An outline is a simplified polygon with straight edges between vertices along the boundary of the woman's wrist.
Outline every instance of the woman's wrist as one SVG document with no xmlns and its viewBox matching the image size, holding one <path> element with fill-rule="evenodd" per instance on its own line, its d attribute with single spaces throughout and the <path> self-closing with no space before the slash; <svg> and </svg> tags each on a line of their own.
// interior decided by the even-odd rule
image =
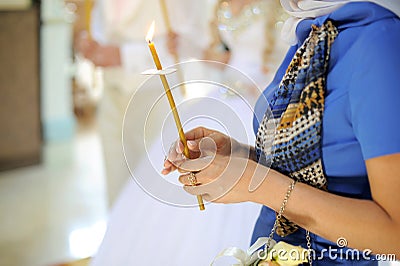
<svg viewBox="0 0 400 266">
<path fill-rule="evenodd" d="M 250 180 L 259 182 L 258 184 L 254 184 L 255 190 L 248 193 L 250 201 L 267 206 L 272 209 L 279 210 L 283 199 L 288 187 L 292 181 L 291 179 L 280 173 L 267 167 L 254 163 L 255 166 L 251 166 L 255 169 L 249 172 L 253 172 L 252 177 L 250 177 Z"/>
<path fill-rule="evenodd" d="M 231 139 L 231 155 L 235 157 L 247 158 L 252 160 L 255 161 L 256 161 L 255 149 L 251 146 L 246 144 L 241 143 L 233 139 Z"/>
</svg>

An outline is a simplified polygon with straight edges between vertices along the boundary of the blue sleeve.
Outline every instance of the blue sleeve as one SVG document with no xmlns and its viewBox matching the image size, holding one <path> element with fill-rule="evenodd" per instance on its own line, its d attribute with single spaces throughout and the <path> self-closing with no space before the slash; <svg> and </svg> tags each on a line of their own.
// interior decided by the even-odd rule
<svg viewBox="0 0 400 266">
<path fill-rule="evenodd" d="M 400 50 L 400 19 L 391 19 L 380 20 L 365 27 L 355 44 L 351 54 L 355 56 L 348 62 L 349 70 L 353 73 L 349 87 L 349 98 L 351 114 L 351 120 L 355 135 L 361 146 L 362 153 L 365 160 L 376 157 L 400 152 Z"/>
</svg>

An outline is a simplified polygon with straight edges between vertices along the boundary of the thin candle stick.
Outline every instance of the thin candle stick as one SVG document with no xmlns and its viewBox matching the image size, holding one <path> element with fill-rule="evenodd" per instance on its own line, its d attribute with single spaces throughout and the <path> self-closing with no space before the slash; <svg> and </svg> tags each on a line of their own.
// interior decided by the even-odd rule
<svg viewBox="0 0 400 266">
<path fill-rule="evenodd" d="M 160 4 L 162 13 L 163 15 L 164 23 L 166 27 L 168 34 L 172 34 L 174 32 L 172 28 L 166 3 L 165 0 L 160 0 Z M 180 68 L 179 63 L 180 61 L 178 53 L 174 53 L 173 55 L 174 61 L 177 66 L 178 70 L 178 73 L 177 73 L 180 80 L 180 81 L 184 81 L 183 73 L 181 69 Z M 183 83 L 180 87 L 181 92 L 183 95 L 184 97 L 186 94 L 186 88 L 184 84 Z"/>
<path fill-rule="evenodd" d="M 184 155 L 188 158 L 190 158 L 189 151 L 187 144 L 186 138 L 182 127 L 179 115 L 177 111 L 176 105 L 173 97 L 167 80 L 165 75 L 160 75 L 160 78 L 170 105 L 176 125 L 180 139 L 182 142 L 184 146 Z M 162 71 L 162 66 L 157 53 L 153 42 L 149 41 L 149 43 L 148 43 L 153 59 L 157 69 Z"/>
<path fill-rule="evenodd" d="M 89 39 L 92 39 L 91 28 L 91 18 L 92 4 L 92 0 L 85 0 L 85 7 L 84 5 L 85 13 L 85 26 L 88 36 Z"/>
<path fill-rule="evenodd" d="M 165 75 L 160 75 L 160 78 L 168 100 L 170 107 L 172 111 L 175 123 L 178 130 L 179 137 L 184 146 L 184 152 L 183 150 L 184 155 L 188 158 L 190 158 L 189 148 L 188 150 L 187 142 L 176 106 L 175 102 Z M 148 45 L 151 52 L 152 57 L 157 69 L 162 71 L 162 66 L 153 42 L 150 40 L 148 40 Z M 197 199 L 200 210 L 204 210 L 205 208 L 202 197 L 201 195 L 197 195 Z"/>
<path fill-rule="evenodd" d="M 168 32 L 171 32 L 172 30 L 171 24 L 170 22 L 169 15 L 165 0 L 160 0 L 160 4 L 164 20 L 165 25 Z"/>
</svg>

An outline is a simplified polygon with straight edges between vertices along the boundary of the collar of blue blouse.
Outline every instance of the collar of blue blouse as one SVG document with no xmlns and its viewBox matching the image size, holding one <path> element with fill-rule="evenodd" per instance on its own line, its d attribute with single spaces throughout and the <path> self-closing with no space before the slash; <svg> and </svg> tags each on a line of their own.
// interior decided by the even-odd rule
<svg viewBox="0 0 400 266">
<path fill-rule="evenodd" d="M 283 8 L 290 16 L 286 21 L 282 29 L 282 38 L 291 45 L 297 42 L 295 31 L 298 23 L 303 19 L 308 18 L 314 18 L 326 15 L 336 10 L 342 6 L 348 3 L 353 2 L 371 2 L 379 5 L 391 11 L 400 17 L 400 0 L 280 0 Z"/>
</svg>

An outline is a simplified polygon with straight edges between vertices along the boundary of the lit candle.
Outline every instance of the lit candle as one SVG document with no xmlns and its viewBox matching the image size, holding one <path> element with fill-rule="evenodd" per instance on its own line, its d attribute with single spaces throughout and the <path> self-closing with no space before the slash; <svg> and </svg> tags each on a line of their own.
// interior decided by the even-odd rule
<svg viewBox="0 0 400 266">
<path fill-rule="evenodd" d="M 179 137 L 184 146 L 184 155 L 188 158 L 190 158 L 189 150 L 187 144 L 187 142 L 176 106 L 176 105 L 167 80 L 165 75 L 159 75 L 166 94 L 170 107 L 172 111 L 176 126 L 178 131 Z M 162 70 L 162 66 L 155 47 L 154 42 L 153 44 L 152 39 L 154 32 L 154 28 L 155 26 L 153 21 L 147 34 L 146 39 L 154 62 L 156 66 L 157 70 Z M 200 210 L 204 210 L 205 209 L 203 201 L 201 195 L 197 195 L 197 198 Z"/>
</svg>

